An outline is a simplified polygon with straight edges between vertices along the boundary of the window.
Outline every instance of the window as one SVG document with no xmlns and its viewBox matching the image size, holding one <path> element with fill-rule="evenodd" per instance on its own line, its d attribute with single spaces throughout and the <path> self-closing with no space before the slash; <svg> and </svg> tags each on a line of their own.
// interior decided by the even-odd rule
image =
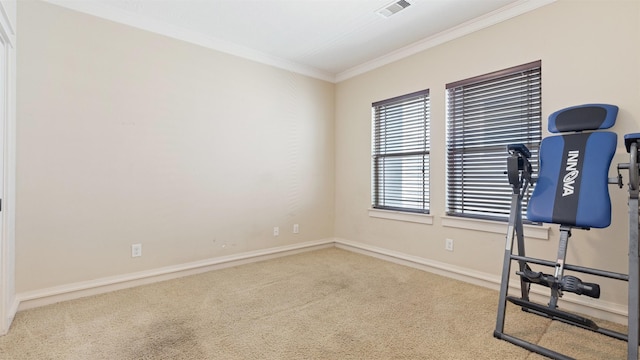
<svg viewBox="0 0 640 360">
<path fill-rule="evenodd" d="M 507 221 L 509 216 L 512 190 L 505 175 L 507 154 L 506 145 L 513 143 L 524 143 L 532 152 L 531 162 L 536 172 L 538 164 L 538 151 L 541 138 L 541 61 L 534 62 L 446 85 L 447 97 L 447 215 L 471 217 Z M 523 216 L 526 211 L 526 198 L 523 204 Z"/>
<path fill-rule="evenodd" d="M 429 213 L 429 152 L 430 148 L 429 133 L 429 91 L 425 90 L 378 102 L 372 104 L 373 119 L 372 180 L 372 208 L 425 213 Z"/>
</svg>

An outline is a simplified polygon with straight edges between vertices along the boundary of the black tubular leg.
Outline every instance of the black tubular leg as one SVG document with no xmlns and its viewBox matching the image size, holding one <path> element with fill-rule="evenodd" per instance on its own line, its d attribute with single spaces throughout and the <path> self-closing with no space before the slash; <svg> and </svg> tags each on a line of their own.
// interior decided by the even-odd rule
<svg viewBox="0 0 640 360">
<path fill-rule="evenodd" d="M 499 296 L 499 302 L 498 311 L 494 336 L 500 338 L 498 335 L 503 333 L 504 329 L 505 316 L 506 312 L 507 297 L 509 282 L 509 278 L 511 270 L 511 258 L 515 232 L 517 228 L 516 224 L 519 212 L 517 210 L 521 207 L 517 205 L 521 202 L 520 195 L 513 193 L 512 198 L 511 209 L 509 219 L 503 262 L 503 269 L 501 279 L 501 284 Z M 521 248 L 518 250 L 522 251 L 525 249 Z"/>
<path fill-rule="evenodd" d="M 640 300 L 639 282 L 639 275 L 640 271 L 639 266 L 638 229 L 638 199 L 636 195 L 635 199 L 629 199 L 629 212 L 630 216 L 629 227 L 629 256 L 628 311 L 628 360 L 638 360 L 639 332 L 639 324 L 640 320 L 639 313 Z"/>
<path fill-rule="evenodd" d="M 526 256 L 525 251 L 524 237 L 524 233 L 522 215 L 522 198 L 524 194 L 521 194 L 517 203 L 515 211 L 516 211 L 515 232 L 517 240 L 518 250 L 518 256 Z M 525 300 L 529 300 L 529 294 L 530 284 L 522 277 L 520 277 L 521 298 Z M 520 272 L 524 272 L 527 266 L 527 262 L 521 260 L 517 263 L 519 263 L 519 268 Z"/>
<path fill-rule="evenodd" d="M 639 224 L 638 217 L 638 196 L 639 192 L 638 175 L 638 152 L 637 143 L 633 142 L 630 147 L 630 156 L 631 160 L 629 164 L 630 177 L 629 190 L 629 266 L 628 297 L 628 360 L 637 360 L 638 358 L 640 312 L 640 293 L 639 289 L 640 273 L 640 267 L 639 262 L 640 250 L 638 246 L 638 228 Z"/>
<path fill-rule="evenodd" d="M 498 338 L 509 342 L 531 351 L 556 360 L 576 360 L 573 358 L 565 355 L 543 347 L 537 345 L 515 337 L 505 334 L 500 334 L 500 336 L 493 335 Z"/>
</svg>

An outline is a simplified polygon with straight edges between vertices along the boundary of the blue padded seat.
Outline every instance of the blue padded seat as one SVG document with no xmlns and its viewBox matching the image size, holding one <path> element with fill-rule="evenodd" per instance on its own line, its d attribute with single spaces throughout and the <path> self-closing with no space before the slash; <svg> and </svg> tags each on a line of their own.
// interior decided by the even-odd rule
<svg viewBox="0 0 640 360">
<path fill-rule="evenodd" d="M 580 131 L 610 128 L 615 122 L 618 108 L 612 105 L 600 104 L 588 104 L 564 109 L 553 113 L 549 119 L 549 132 L 568 131 L 579 131 L 571 134 L 551 136 L 543 139 L 540 145 L 540 164 L 539 175 L 527 209 L 527 217 L 530 221 L 551 223 L 586 228 L 604 228 L 611 224 L 611 205 L 608 187 L 608 171 L 616 148 L 617 138 L 616 133 L 603 131 L 589 132 Z"/>
</svg>

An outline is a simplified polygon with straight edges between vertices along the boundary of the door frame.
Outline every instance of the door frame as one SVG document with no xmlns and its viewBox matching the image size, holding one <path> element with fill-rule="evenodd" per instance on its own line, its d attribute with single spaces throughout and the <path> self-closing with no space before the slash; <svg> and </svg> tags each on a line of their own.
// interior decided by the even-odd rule
<svg viewBox="0 0 640 360">
<path fill-rule="evenodd" d="M 0 66 L 0 125 L 3 129 L 0 144 L 3 147 L 0 170 L 4 170 L 0 174 L 3 178 L 0 194 L 2 201 L 0 216 L 0 336 L 7 333 L 18 308 L 15 291 L 15 233 L 16 155 L 16 36 L 17 0 L 0 0 Z"/>
</svg>

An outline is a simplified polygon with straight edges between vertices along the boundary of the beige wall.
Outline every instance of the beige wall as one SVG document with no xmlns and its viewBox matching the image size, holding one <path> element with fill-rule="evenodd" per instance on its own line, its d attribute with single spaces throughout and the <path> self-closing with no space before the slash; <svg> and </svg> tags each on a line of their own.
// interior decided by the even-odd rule
<svg viewBox="0 0 640 360">
<path fill-rule="evenodd" d="M 20 2 L 18 10 L 18 129 L 16 289 L 18 293 L 255 250 L 334 236 L 495 276 L 500 274 L 505 235 L 441 226 L 445 208 L 445 83 L 540 59 L 543 67 L 543 117 L 562 107 L 587 102 L 607 102 L 621 106 L 615 132 L 640 132 L 640 6 L 637 1 L 561 1 L 334 85 L 39 2 Z M 427 88 L 431 89 L 432 126 L 431 183 L 433 226 L 370 217 L 371 102 Z M 611 187 L 614 210 L 613 226 L 605 230 L 574 231 L 568 261 L 625 273 L 626 269 L 626 191 Z M 528 239 L 530 255 L 554 257 L 559 233 L 553 227 L 548 240 Z M 603 300 L 617 305 L 626 303 L 624 285 L 607 283 L 603 290 Z M 143 243 L 143 258 L 130 258 L 130 244 Z M 455 252 L 444 251 L 444 238 L 455 239 Z M 621 142 L 614 163 L 627 160 Z M 281 226 L 281 236 L 274 238 L 270 232 L 275 225 Z M 293 222 L 301 225 L 300 235 L 290 234 Z"/>
<path fill-rule="evenodd" d="M 338 84 L 336 90 L 336 212 L 335 233 L 337 237 L 457 266 L 497 277 L 501 270 L 505 234 L 482 232 L 442 226 L 441 221 L 445 211 L 445 156 L 445 84 L 470 77 L 541 59 L 543 79 L 543 117 L 560 108 L 583 103 L 598 102 L 617 104 L 621 110 L 614 130 L 619 134 L 619 147 L 614 163 L 629 161 L 621 139 L 624 133 L 640 132 L 640 3 L 636 1 L 566 1 L 562 0 L 537 10 L 444 44 Z M 369 217 L 367 210 L 370 206 L 371 118 L 371 102 L 427 88 L 431 90 L 431 207 L 433 226 Z M 627 217 L 626 191 L 612 186 L 614 217 L 612 226 L 605 230 L 575 231 L 570 243 L 568 261 L 626 273 L 627 259 Z M 528 239 L 528 254 L 553 258 L 557 252 L 558 230 L 553 227 L 548 240 Z M 626 303 L 626 285 L 604 282 L 602 300 L 618 304 Z M 455 252 L 444 251 L 445 238 L 455 239 Z"/>
<path fill-rule="evenodd" d="M 20 0 L 18 10 L 18 130 L 16 290 L 22 292 L 255 250 L 326 238 L 333 236 L 334 182 L 334 85 L 40 2 Z M 130 258 L 132 243 L 143 243 L 143 257 Z M 300 234 L 292 234 L 292 224 L 300 223 Z M 273 226 L 280 226 L 280 237 L 272 236 Z"/>
</svg>

